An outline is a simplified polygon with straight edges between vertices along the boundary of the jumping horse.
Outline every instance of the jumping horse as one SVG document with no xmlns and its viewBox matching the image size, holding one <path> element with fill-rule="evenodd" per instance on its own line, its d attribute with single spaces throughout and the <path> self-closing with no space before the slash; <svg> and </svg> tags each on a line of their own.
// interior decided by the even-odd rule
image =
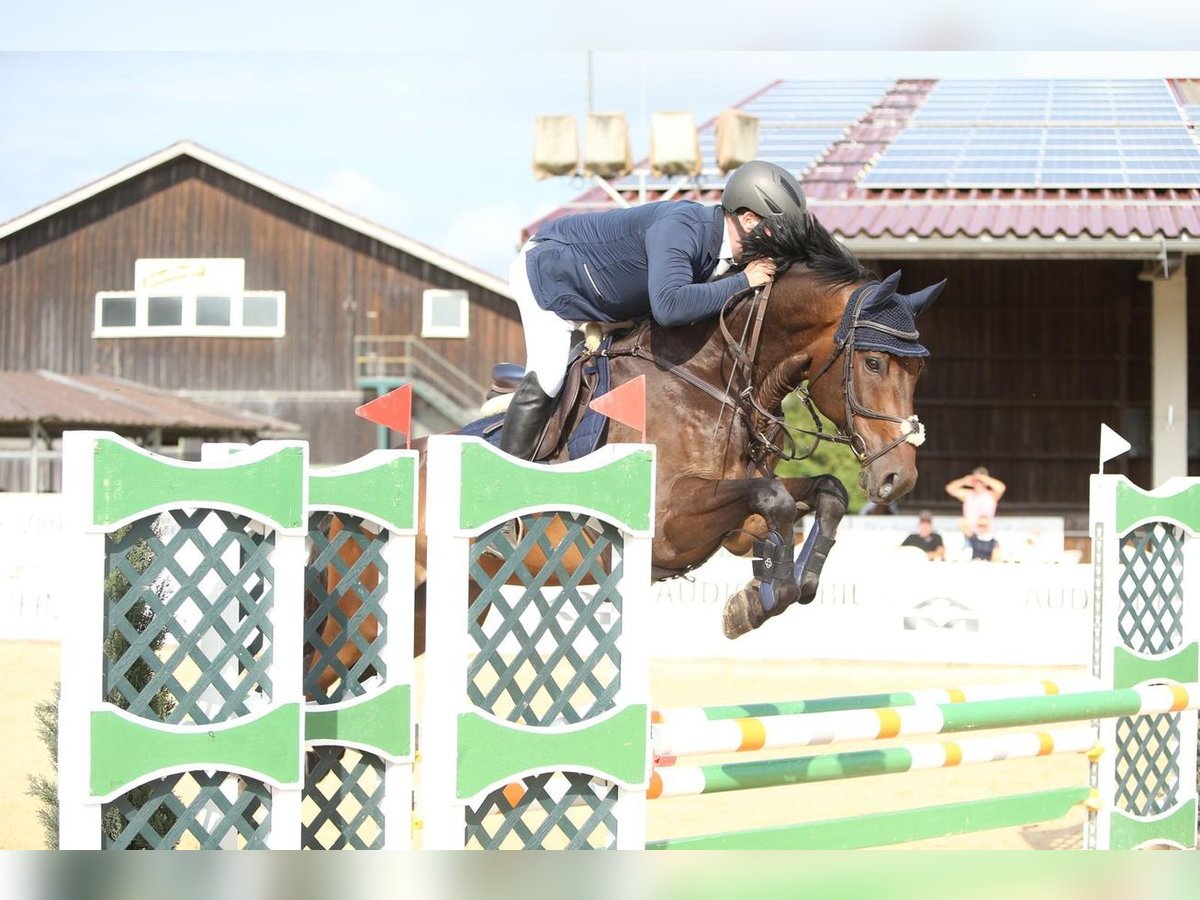
<svg viewBox="0 0 1200 900">
<path fill-rule="evenodd" d="M 646 440 L 656 445 L 657 472 L 653 575 L 655 581 L 686 574 L 723 546 L 739 555 L 754 555 L 753 580 L 726 601 L 723 630 L 730 639 L 746 633 L 795 604 L 810 603 L 816 595 L 820 573 L 848 504 L 847 489 L 832 474 L 784 478 L 772 474 L 779 459 L 801 457 L 823 439 L 847 445 L 859 461 L 861 486 L 875 503 L 893 503 L 911 490 L 917 479 L 916 452 L 925 432 L 913 410 L 913 393 L 928 353 L 920 343 L 915 319 L 943 289 L 944 281 L 911 295 L 898 294 L 899 272 L 881 281 L 812 217 L 773 226 L 770 234 L 750 234 L 743 245 L 746 258 L 772 257 L 778 267 L 772 284 L 734 297 L 716 317 L 669 329 L 646 321 L 596 352 L 607 357 L 613 387 L 642 375 L 646 376 Z M 543 454 L 550 463 L 565 458 L 565 439 L 581 418 L 586 398 L 562 404 L 548 431 L 561 437 Z M 813 429 L 789 429 L 784 422 L 781 403 L 794 391 L 812 415 Z M 812 512 L 815 521 L 797 558 L 793 536 L 797 517 Z M 606 442 L 638 441 L 640 435 L 616 421 L 608 422 Z M 417 583 L 423 588 L 426 570 L 423 520 L 417 543 Z M 418 590 L 417 652 L 423 646 L 423 591 Z M 424 497 L 425 445 L 419 440 L 421 491 Z M 350 591 L 341 601 L 349 620 L 357 595 Z M 836 432 L 823 431 L 814 408 L 835 425 Z M 534 573 L 543 561 L 526 557 L 525 566 Z"/>
</svg>

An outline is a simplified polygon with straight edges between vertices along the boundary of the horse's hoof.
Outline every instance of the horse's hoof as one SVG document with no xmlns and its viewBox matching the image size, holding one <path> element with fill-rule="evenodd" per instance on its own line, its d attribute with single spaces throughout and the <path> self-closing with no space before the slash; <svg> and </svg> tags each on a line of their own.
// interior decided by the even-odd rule
<svg viewBox="0 0 1200 900">
<path fill-rule="evenodd" d="M 805 578 L 800 585 L 798 594 L 797 603 L 801 605 L 807 605 L 813 602 L 817 595 L 819 584 L 817 578 Z"/>
<path fill-rule="evenodd" d="M 727 600 L 723 615 L 723 628 L 725 636 L 731 640 L 759 627 L 766 618 L 766 614 L 762 609 L 757 585 L 749 584 Z"/>
</svg>

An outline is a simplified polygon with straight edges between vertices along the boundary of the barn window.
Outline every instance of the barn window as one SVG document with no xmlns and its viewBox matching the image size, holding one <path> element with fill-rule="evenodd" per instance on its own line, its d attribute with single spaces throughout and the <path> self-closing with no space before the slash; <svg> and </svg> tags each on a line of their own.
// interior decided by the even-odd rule
<svg viewBox="0 0 1200 900">
<path fill-rule="evenodd" d="M 423 302 L 422 337 L 453 338 L 465 338 L 469 336 L 469 304 L 467 291 L 460 290 L 428 289 L 424 291 Z"/>
<path fill-rule="evenodd" d="M 98 300 L 99 314 L 98 328 L 131 327 L 136 324 L 136 299 L 134 295 L 115 294 L 100 297 Z"/>
<path fill-rule="evenodd" d="M 94 337 L 101 338 L 172 336 L 223 337 L 282 337 L 285 332 L 285 294 L 281 291 L 243 291 L 232 295 L 182 293 L 178 294 L 158 294 L 99 292 L 96 296 L 96 316 Z"/>
<path fill-rule="evenodd" d="M 243 297 L 242 312 L 242 326 L 249 328 L 276 328 L 281 324 L 282 302 L 282 292 L 246 292 Z"/>
<path fill-rule="evenodd" d="M 139 258 L 134 263 L 133 290 L 96 293 L 94 338 L 150 337 L 220 337 L 277 338 L 285 335 L 285 292 L 272 290 L 246 290 L 245 285 L 245 260 L 240 258 Z"/>
<path fill-rule="evenodd" d="M 228 327 L 231 323 L 231 298 L 227 296 L 197 296 L 196 301 L 196 326 L 224 326 Z"/>
<path fill-rule="evenodd" d="M 152 328 L 157 327 L 179 326 L 183 325 L 183 298 L 179 296 L 150 296 L 148 300 L 148 326 Z"/>
</svg>

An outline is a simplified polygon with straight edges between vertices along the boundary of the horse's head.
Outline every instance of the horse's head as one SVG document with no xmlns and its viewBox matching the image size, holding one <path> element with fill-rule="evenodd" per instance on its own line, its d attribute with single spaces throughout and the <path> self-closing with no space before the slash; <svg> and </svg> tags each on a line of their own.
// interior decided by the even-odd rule
<svg viewBox="0 0 1200 900">
<path fill-rule="evenodd" d="M 823 414 L 840 429 L 835 439 L 849 444 L 862 465 L 861 481 L 872 501 L 888 504 L 908 492 L 916 483 L 915 449 L 923 440 L 923 430 L 913 412 L 913 392 L 928 352 L 919 342 L 914 318 L 940 294 L 945 281 L 912 295 L 898 294 L 899 271 L 882 282 L 811 215 L 802 220 L 776 219 L 742 239 L 745 258 L 771 257 L 777 264 L 775 291 L 764 319 L 759 406 L 776 410 L 783 395 L 807 379 L 809 396 Z"/>
<path fill-rule="evenodd" d="M 913 410 L 914 390 L 928 352 L 920 343 L 915 318 L 942 292 L 945 280 L 908 296 L 897 291 L 900 275 L 898 271 L 883 281 L 843 288 L 843 307 L 823 362 L 818 355 L 809 376 L 809 390 L 819 409 L 837 425 L 862 465 L 860 480 L 872 502 L 892 503 L 911 490 L 917 481 L 916 449 L 924 440 L 924 429 Z"/>
</svg>

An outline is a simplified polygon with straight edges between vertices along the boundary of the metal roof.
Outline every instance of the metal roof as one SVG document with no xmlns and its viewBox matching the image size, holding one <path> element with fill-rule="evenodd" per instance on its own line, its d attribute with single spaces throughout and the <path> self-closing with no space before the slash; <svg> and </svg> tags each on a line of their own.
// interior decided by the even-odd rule
<svg viewBox="0 0 1200 900">
<path fill-rule="evenodd" d="M 1200 184 L 1167 188 L 1075 187 L 1071 188 L 1009 187 L 871 189 L 862 185 L 862 177 L 912 120 L 938 82 L 933 80 L 898 80 L 881 93 L 877 101 L 801 175 L 810 207 L 823 224 L 857 249 L 922 255 L 943 246 L 963 255 L 1043 252 L 1094 252 L 1154 257 L 1165 250 L 1200 252 Z M 668 197 L 718 203 L 724 179 L 707 159 L 709 171 L 683 186 L 681 177 L 666 179 L 645 175 L 638 191 L 622 190 L 628 202 Z M 760 138 L 774 129 L 802 128 L 779 107 L 763 101 L 773 95 L 798 95 L 788 82 L 774 82 L 752 98 L 760 112 Z M 618 206 L 608 192 L 597 186 L 525 229 L 531 235 L 541 223 L 574 212 Z M 1180 124 L 1197 142 L 1197 122 L 1186 104 L 1185 79 L 1165 82 L 1180 107 Z M 715 130 L 715 119 L 701 126 L 701 133 Z"/>
<path fill-rule="evenodd" d="M 229 411 L 194 401 L 132 381 L 100 375 L 65 375 L 44 370 L 32 371 L 0 371 L 0 434 L 26 436 L 34 423 L 55 434 L 66 429 L 92 428 L 144 431 L 158 430 L 170 436 L 203 436 L 234 433 L 245 435 L 294 434 L 300 431 L 299 425 L 270 417 Z"/>
</svg>

